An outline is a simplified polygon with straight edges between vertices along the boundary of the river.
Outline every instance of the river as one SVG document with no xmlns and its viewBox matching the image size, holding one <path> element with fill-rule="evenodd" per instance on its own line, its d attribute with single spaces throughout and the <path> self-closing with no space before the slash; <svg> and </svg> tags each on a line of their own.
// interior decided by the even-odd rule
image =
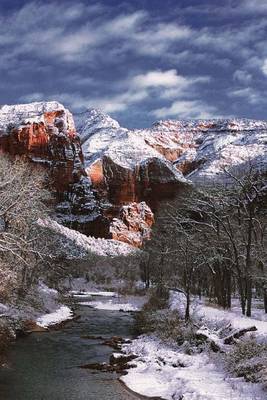
<svg viewBox="0 0 267 400">
<path fill-rule="evenodd" d="M 113 350 L 109 347 L 102 345 L 102 340 L 91 340 L 80 338 L 84 335 L 98 335 L 108 337 L 115 336 L 132 337 L 134 323 L 132 314 L 115 311 L 96 310 L 85 306 L 79 306 L 77 313 L 82 316 L 79 320 L 70 322 L 61 330 L 42 333 L 33 333 L 16 341 L 11 347 L 9 354 L 10 368 L 0 371 L 0 400 L 132 400 L 138 398 L 128 392 L 118 381 L 116 373 L 104 373 L 78 368 L 79 365 L 96 362 L 107 362 Z"/>
</svg>

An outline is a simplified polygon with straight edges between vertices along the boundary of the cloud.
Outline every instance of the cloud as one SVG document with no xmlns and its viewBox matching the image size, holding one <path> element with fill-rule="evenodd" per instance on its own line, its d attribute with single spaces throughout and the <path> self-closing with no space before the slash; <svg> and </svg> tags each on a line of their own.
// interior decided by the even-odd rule
<svg viewBox="0 0 267 400">
<path fill-rule="evenodd" d="M 23 102 L 36 102 L 44 100 L 44 94 L 40 92 L 36 92 L 20 97 L 20 99 L 19 100 Z"/>
<path fill-rule="evenodd" d="M 166 2 L 140 2 L 121 1 L 114 8 L 108 0 L 101 0 L 101 2 L 60 0 L 56 2 L 38 0 L 18 2 L 4 8 L 0 1 L 0 44 L 1 102 L 16 102 L 18 89 L 23 101 L 33 101 L 47 99 L 58 99 L 72 109 L 80 110 L 86 107 L 97 107 L 114 114 L 131 115 L 133 109 L 147 121 L 153 116 L 160 115 L 189 117 L 231 113 L 234 109 L 238 115 L 260 116 L 260 107 L 249 107 L 265 103 L 267 67 L 266 33 L 267 23 L 265 16 L 267 7 L 266 1 L 256 0 L 230 0 L 218 6 L 211 0 L 205 0 L 198 6 L 194 0 L 183 2 L 184 6 L 177 7 L 177 1 L 170 0 L 174 7 L 167 7 Z M 23 2 L 24 6 L 15 5 Z"/>
<path fill-rule="evenodd" d="M 134 77 L 131 84 L 134 87 L 148 88 L 151 87 L 173 87 L 179 85 L 185 85 L 187 81 L 183 76 L 178 75 L 176 69 L 164 71 L 158 70 L 154 71 L 150 71 L 144 74 L 141 74 Z"/>
<path fill-rule="evenodd" d="M 96 97 L 85 95 L 84 96 L 77 92 L 69 93 L 54 93 L 50 95 L 45 95 L 41 93 L 34 93 L 21 97 L 20 100 L 25 102 L 30 101 L 37 101 L 45 99 L 48 100 L 55 100 L 59 101 L 68 107 L 73 111 L 79 111 L 83 110 L 87 108 L 98 108 L 102 110 L 107 113 L 112 113 L 126 110 L 130 105 L 140 102 L 145 99 L 149 94 L 145 91 L 139 91 L 135 93 L 128 91 L 127 92 L 108 97 L 104 96 L 100 97 Z"/>
<path fill-rule="evenodd" d="M 121 81 L 117 86 L 119 90 L 115 93 L 108 95 L 97 96 L 91 95 L 83 95 L 75 91 L 72 93 L 54 93 L 46 97 L 43 93 L 36 92 L 23 96 L 20 100 L 27 101 L 36 101 L 46 99 L 52 100 L 56 99 L 76 111 L 88 108 L 96 107 L 101 109 L 107 113 L 113 113 L 125 111 L 135 104 L 141 103 L 145 100 L 152 105 L 156 99 L 165 103 L 175 99 L 179 99 L 181 104 L 183 104 L 183 99 L 190 97 L 195 96 L 196 85 L 209 82 L 209 77 L 189 77 L 178 75 L 177 70 L 173 69 L 164 71 L 160 70 L 149 71 L 143 74 L 138 74 Z M 73 78 L 76 83 L 84 84 L 91 83 L 90 77 L 82 79 L 79 75 L 74 75 Z M 192 104 L 199 105 L 198 101 L 187 101 L 184 104 Z M 162 111 L 170 108 L 170 113 L 173 109 L 169 106 L 161 109 Z"/>
<path fill-rule="evenodd" d="M 263 63 L 261 68 L 263 73 L 263 74 L 267 76 L 267 58 L 266 58 Z"/>
<path fill-rule="evenodd" d="M 250 83 L 252 79 L 252 74 L 246 71 L 242 70 L 236 70 L 233 75 L 233 77 L 234 81 L 235 81 L 246 84 Z"/>
<path fill-rule="evenodd" d="M 171 106 L 167 107 L 163 107 L 152 111 L 151 114 L 157 118 L 174 117 L 178 119 L 185 119 L 189 118 L 196 119 L 207 119 L 212 118 L 216 115 L 217 111 L 215 107 L 206 105 L 202 101 L 198 100 L 188 100 L 184 101 L 178 100 L 171 104 Z"/>
<path fill-rule="evenodd" d="M 258 104 L 259 104 L 265 101 L 260 92 L 257 90 L 251 87 L 247 87 L 245 88 L 237 89 L 230 92 L 229 95 L 230 97 L 233 96 L 240 98 L 246 102 L 253 105 Z"/>
<path fill-rule="evenodd" d="M 244 0 L 240 1 L 236 8 L 238 10 L 242 13 L 255 14 L 259 14 L 267 12 L 267 5 L 266 0 Z"/>
<path fill-rule="evenodd" d="M 208 2 L 200 5 L 190 5 L 186 7 L 181 7 L 177 9 L 184 14 L 189 15 L 208 16 L 212 16 L 219 19 L 232 17 L 234 18 L 238 18 L 238 16 L 244 16 L 250 18 L 254 16 L 263 15 L 267 13 L 267 5 L 266 0 L 231 0 L 223 2 L 219 6 L 212 2 L 212 4 Z"/>
<path fill-rule="evenodd" d="M 138 28 L 143 21 L 148 17 L 147 13 L 144 11 L 137 11 L 130 14 L 125 14 L 119 15 L 113 19 L 112 20 L 112 21 L 106 23 L 104 27 L 106 32 L 110 34 L 110 35 L 119 36 L 129 36 L 129 33 L 135 33 Z"/>
<path fill-rule="evenodd" d="M 162 53 L 167 51 L 175 44 L 180 43 L 184 43 L 186 39 L 190 39 L 193 35 L 193 30 L 188 26 L 172 23 L 159 23 L 154 25 L 149 25 L 144 29 L 135 33 L 135 35 L 131 39 L 130 47 L 136 52 L 140 54 L 155 57 L 159 57 Z"/>
<path fill-rule="evenodd" d="M 164 99 L 170 99 L 179 97 L 185 95 L 190 95 L 192 88 L 199 84 L 203 83 L 207 83 L 211 80 L 209 76 L 202 76 L 194 77 L 179 75 L 176 69 L 172 69 L 164 71 L 160 70 L 149 71 L 144 74 L 139 74 L 133 77 L 130 80 L 128 85 L 134 90 L 145 89 L 145 90 L 154 89 L 158 89 L 157 97 Z"/>
<path fill-rule="evenodd" d="M 72 3 L 57 3 L 29 2 L 20 9 L 10 14 L 7 18 L 0 17 L 0 46 L 9 45 L 9 54 L 4 61 L 7 67 L 15 62 L 20 62 L 21 57 L 37 55 L 40 60 L 48 60 L 52 58 L 54 62 L 60 62 L 81 63 L 87 60 L 92 62 L 101 58 L 110 61 L 114 58 L 114 54 L 126 57 L 128 52 L 136 53 L 158 57 L 160 52 L 168 50 L 172 44 L 188 38 L 191 34 L 191 29 L 186 26 L 181 26 L 175 23 L 157 23 L 153 24 L 148 13 L 143 10 L 138 10 L 113 16 L 108 6 L 98 4 L 89 6 L 82 2 Z M 116 42 L 114 50 L 114 40 Z M 105 46 L 105 51 L 101 48 Z"/>
</svg>

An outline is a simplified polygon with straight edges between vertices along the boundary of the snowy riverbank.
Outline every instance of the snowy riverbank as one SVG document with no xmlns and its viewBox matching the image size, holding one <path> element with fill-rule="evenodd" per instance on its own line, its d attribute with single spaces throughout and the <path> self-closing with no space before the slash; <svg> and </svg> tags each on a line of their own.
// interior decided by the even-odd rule
<svg viewBox="0 0 267 400">
<path fill-rule="evenodd" d="M 18 329 L 22 329 L 25 324 L 30 322 L 32 326 L 35 324 L 42 328 L 47 328 L 52 325 L 54 325 L 73 318 L 73 313 L 70 307 L 62 304 L 60 296 L 58 291 L 49 287 L 42 282 L 40 282 L 37 286 L 30 291 L 23 301 L 19 303 L 0 304 L 0 321 L 10 325 L 14 330 Z"/>
<path fill-rule="evenodd" d="M 207 354 L 195 354 L 189 355 L 184 353 L 182 349 L 177 346 L 167 345 L 157 338 L 153 336 L 142 335 L 130 344 L 124 345 L 123 350 L 128 354 L 134 354 L 138 357 L 129 363 L 136 368 L 129 369 L 127 375 L 121 377 L 120 380 L 133 391 L 144 396 L 153 397 L 158 397 L 168 400 L 249 400 L 262 400 L 266 399 L 266 395 L 259 385 L 248 383 L 242 378 L 236 378 L 228 376 L 224 371 L 211 360 Z"/>
<path fill-rule="evenodd" d="M 141 335 L 131 343 L 123 346 L 123 350 L 127 355 L 131 354 L 138 357 L 129 363 L 133 368 L 127 370 L 127 374 L 119 379 L 131 390 L 143 396 L 160 398 L 170 400 L 266 400 L 266 393 L 261 383 L 254 383 L 248 382 L 242 377 L 238 377 L 226 370 L 223 358 L 235 348 L 235 344 L 253 342 L 267 345 L 267 320 L 262 309 L 254 312 L 254 318 L 248 318 L 240 315 L 239 308 L 234 306 L 232 311 L 225 311 L 198 301 L 193 305 L 194 323 L 197 327 L 196 334 L 204 334 L 204 340 L 203 344 L 189 343 L 186 339 L 180 346 L 173 340 L 163 340 L 155 335 Z M 183 294 L 171 292 L 169 307 L 172 312 L 183 315 L 184 310 L 184 303 Z M 252 326 L 256 329 L 253 333 L 249 332 L 242 334 L 242 339 L 236 339 L 232 345 L 224 344 L 225 337 Z M 210 340 L 219 345 L 219 350 L 213 351 L 210 346 Z M 255 358 L 250 357 L 249 364 L 253 365 Z M 267 380 L 267 364 L 265 372 Z M 205 342 L 205 335 L 207 335 L 207 342 Z M 261 382 L 265 381 L 263 376 Z"/>
</svg>

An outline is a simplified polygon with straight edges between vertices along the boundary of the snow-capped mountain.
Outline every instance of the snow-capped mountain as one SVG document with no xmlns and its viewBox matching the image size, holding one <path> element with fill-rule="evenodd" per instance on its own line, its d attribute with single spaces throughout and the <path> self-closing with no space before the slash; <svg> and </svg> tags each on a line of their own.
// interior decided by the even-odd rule
<svg viewBox="0 0 267 400">
<path fill-rule="evenodd" d="M 100 130 L 104 130 L 108 131 L 113 129 L 117 130 L 121 127 L 118 122 L 102 112 L 101 110 L 97 109 L 89 109 L 86 111 L 75 115 L 75 120 L 76 128 L 79 133 L 81 137 L 81 142 L 83 143 L 88 140 L 90 136 Z"/>
<path fill-rule="evenodd" d="M 26 104 L 7 105 L 3 105 L 0 109 L 0 133 L 4 134 L 7 127 L 11 125 L 15 127 L 26 125 L 33 123 L 46 123 L 46 113 L 58 113 L 57 117 L 61 116 L 65 123 L 65 127 L 70 131 L 75 131 L 74 123 L 72 115 L 62 104 L 56 101 L 51 101 L 49 102 L 37 102 Z"/>
<path fill-rule="evenodd" d="M 170 197 L 186 186 L 193 184 L 224 182 L 227 177 L 226 170 L 243 172 L 247 165 L 253 165 L 259 170 L 267 171 L 267 122 L 243 119 L 221 120 L 169 120 L 156 122 L 151 128 L 134 130 L 121 127 L 119 123 L 99 110 L 92 109 L 74 116 L 59 102 L 42 102 L 0 107 L 0 149 L 13 155 L 25 155 L 34 162 L 43 163 L 51 169 L 55 188 L 59 194 L 60 202 L 57 206 L 57 221 L 89 235 L 117 239 L 140 247 L 144 239 L 148 239 L 154 218 L 150 208 L 157 209 L 160 199 Z"/>
<path fill-rule="evenodd" d="M 50 169 L 55 190 L 60 201 L 57 207 L 57 213 L 59 220 L 88 234 L 105 235 L 108 230 L 106 218 L 102 216 L 99 206 L 92 191 L 91 182 L 85 172 L 80 139 L 77 134 L 72 115 L 62 104 L 52 101 L 7 106 L 3 106 L 0 110 L 0 149 L 13 155 L 26 155 L 31 161 L 47 165 Z"/>
<path fill-rule="evenodd" d="M 96 162 L 100 165 L 100 159 L 102 163 L 102 169 L 106 174 L 105 178 L 109 179 L 109 174 L 106 165 L 109 161 L 128 169 L 136 169 L 148 160 L 153 159 L 160 163 L 165 163 L 169 170 L 173 167 L 195 183 L 226 180 L 225 168 L 234 171 L 245 169 L 248 164 L 254 164 L 257 169 L 267 169 L 267 122 L 246 119 L 194 120 L 169 120 L 156 122 L 151 128 L 140 130 L 126 130 L 115 124 L 108 128 L 110 117 L 101 114 L 102 128 L 98 126 L 94 129 L 90 124 L 90 135 L 86 135 L 86 123 L 82 131 L 84 139 L 83 146 L 86 156 L 86 163 L 87 171 L 90 176 Z M 181 176 L 176 176 L 178 180 L 183 180 Z M 92 179 L 95 179 L 92 172 Z"/>
</svg>

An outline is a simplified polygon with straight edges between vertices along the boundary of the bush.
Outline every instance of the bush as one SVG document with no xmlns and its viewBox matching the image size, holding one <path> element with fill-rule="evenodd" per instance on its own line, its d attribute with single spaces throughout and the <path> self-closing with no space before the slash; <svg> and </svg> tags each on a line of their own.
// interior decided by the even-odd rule
<svg viewBox="0 0 267 400">
<path fill-rule="evenodd" d="M 230 372 L 233 373 L 239 377 L 244 377 L 248 381 L 253 382 L 257 382 L 266 383 L 264 382 L 267 366 L 267 344 L 258 344 L 255 340 L 251 339 L 238 343 L 232 351 L 226 355 L 226 364 Z"/>
<path fill-rule="evenodd" d="M 150 296 L 148 302 L 144 305 L 143 310 L 146 311 L 155 311 L 165 309 L 168 307 L 169 293 L 164 291 L 162 295 L 161 296 L 159 295 L 157 290 L 153 290 L 150 292 Z"/>
<path fill-rule="evenodd" d="M 6 351 L 11 340 L 14 339 L 14 333 L 7 323 L 4 321 L 0 321 L 0 367 L 2 363 L 3 363 Z"/>
<path fill-rule="evenodd" d="M 169 292 L 163 292 L 163 297 L 159 296 L 157 290 L 152 290 L 149 300 L 144 306 L 141 312 L 137 313 L 135 317 L 136 321 L 136 329 L 138 334 L 142 333 L 150 333 L 152 332 L 162 339 L 175 341 L 178 345 L 182 345 L 186 341 L 195 345 L 195 328 L 191 323 L 185 324 L 176 311 L 172 311 L 168 309 Z"/>
</svg>

